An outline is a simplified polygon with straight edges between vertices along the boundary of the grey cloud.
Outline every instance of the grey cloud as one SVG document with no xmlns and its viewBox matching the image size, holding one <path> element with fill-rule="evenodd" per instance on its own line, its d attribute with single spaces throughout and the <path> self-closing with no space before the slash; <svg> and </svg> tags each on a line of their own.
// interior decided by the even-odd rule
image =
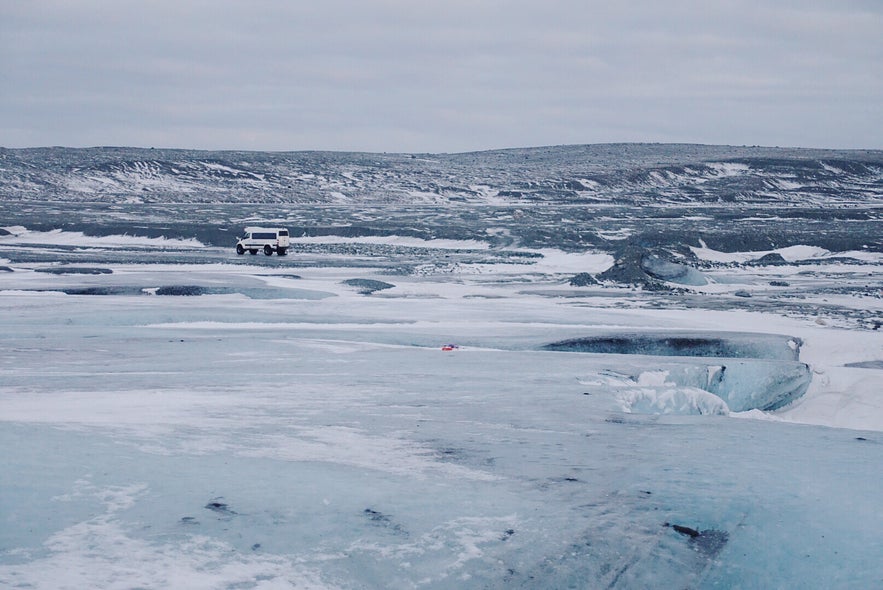
<svg viewBox="0 0 883 590">
<path fill-rule="evenodd" d="M 380 1 L 330 0 L 323 3 L 219 0 L 131 2 L 46 0 L 38 3 L 13 0 L 0 6 L 0 138 L 8 146 L 117 144 L 250 149 L 355 149 L 379 151 L 455 151 L 498 147 L 610 141 L 688 141 L 841 147 L 882 146 L 883 9 L 873 2 L 724 1 L 711 4 L 695 1 L 609 3 L 580 1 Z"/>
</svg>

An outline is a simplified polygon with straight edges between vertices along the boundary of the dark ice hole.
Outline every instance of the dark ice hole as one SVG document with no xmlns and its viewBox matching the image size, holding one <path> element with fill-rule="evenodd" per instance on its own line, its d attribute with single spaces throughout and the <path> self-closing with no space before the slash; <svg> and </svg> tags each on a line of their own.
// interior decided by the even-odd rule
<svg viewBox="0 0 883 590">
<path fill-rule="evenodd" d="M 577 338 L 548 344 L 543 347 L 545 350 L 616 354 L 636 354 L 666 356 L 695 356 L 725 358 L 737 358 L 746 356 L 744 347 L 722 339 L 694 337 L 659 337 L 635 335 L 625 336 L 606 336 Z"/>
<path fill-rule="evenodd" d="M 542 346 L 543 350 L 558 351 L 634 355 L 706 357 L 711 358 L 736 358 L 782 360 L 799 360 L 799 351 L 803 343 L 799 338 L 782 335 L 733 332 L 679 332 L 675 333 L 643 332 L 618 332 L 597 334 L 554 342 Z"/>
<path fill-rule="evenodd" d="M 156 295 L 169 296 L 195 296 L 202 295 L 208 292 L 206 288 L 198 286 L 165 286 L 161 287 L 156 290 Z"/>
</svg>

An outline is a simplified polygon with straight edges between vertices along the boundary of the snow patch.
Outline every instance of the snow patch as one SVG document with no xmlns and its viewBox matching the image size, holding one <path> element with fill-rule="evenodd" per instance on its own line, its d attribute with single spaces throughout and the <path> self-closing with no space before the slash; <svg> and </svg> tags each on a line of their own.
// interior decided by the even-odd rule
<svg viewBox="0 0 883 590">
<path fill-rule="evenodd" d="M 217 588 L 252 588 L 258 590 L 322 590 L 339 587 L 322 580 L 318 571 L 300 563 L 296 556 L 239 553 L 230 545 L 203 535 L 188 535 L 181 539 L 169 539 L 161 545 L 135 537 L 126 525 L 109 512 L 59 531 L 46 542 L 49 556 L 18 565 L 0 565 L 0 586 L 12 588 L 186 588 L 194 590 L 209 590 Z"/>
<path fill-rule="evenodd" d="M 93 247 L 97 246 L 109 248 L 147 247 L 165 249 L 183 249 L 202 248 L 206 246 L 195 239 L 177 239 L 162 237 L 152 238 L 140 236 L 119 235 L 101 236 L 88 236 L 81 232 L 71 232 L 58 229 L 45 232 L 29 230 L 21 226 L 3 227 L 10 235 L 0 235 L 0 244 L 29 245 L 51 245 Z"/>
<path fill-rule="evenodd" d="M 548 274 L 559 274 L 585 272 L 592 274 L 600 273 L 612 266 L 614 262 L 613 256 L 604 253 L 588 252 L 570 253 L 555 249 L 541 249 L 537 250 L 525 250 L 529 252 L 538 252 L 543 256 L 531 265 L 532 271 Z"/>
<path fill-rule="evenodd" d="M 352 244 L 385 245 L 412 248 L 418 248 L 452 250 L 486 250 L 490 248 L 489 244 L 476 240 L 452 240 L 440 239 L 426 240 L 418 238 L 392 235 L 388 236 L 373 236 L 351 237 L 329 235 L 327 236 L 292 236 L 290 240 L 292 244 Z"/>
<path fill-rule="evenodd" d="M 741 175 L 747 173 L 751 170 L 749 166 L 741 163 L 727 162 L 710 162 L 712 163 L 705 164 L 719 176 L 724 176 L 724 177 Z"/>
<path fill-rule="evenodd" d="M 602 239 L 610 241 L 619 241 L 627 239 L 634 234 L 634 230 L 627 228 L 623 228 L 616 230 L 598 230 L 594 233 Z"/>
<path fill-rule="evenodd" d="M 845 252 L 832 252 L 820 247 L 804 245 L 798 245 L 771 250 L 747 252 L 722 252 L 709 248 L 700 240 L 700 247 L 690 246 L 691 251 L 700 259 L 711 262 L 726 263 L 743 263 L 756 260 L 768 254 L 775 253 L 781 255 L 787 262 L 797 262 L 809 260 L 820 260 L 845 257 L 874 262 L 883 262 L 883 254 L 874 252 L 849 251 Z"/>
</svg>

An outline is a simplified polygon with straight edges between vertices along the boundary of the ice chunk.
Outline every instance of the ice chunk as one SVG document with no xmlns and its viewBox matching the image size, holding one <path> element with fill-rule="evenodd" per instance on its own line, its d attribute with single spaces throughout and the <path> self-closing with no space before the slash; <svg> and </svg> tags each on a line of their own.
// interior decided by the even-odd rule
<svg viewBox="0 0 883 590">
<path fill-rule="evenodd" d="M 792 362 L 771 362 L 755 360 L 750 361 L 738 360 L 724 365 L 709 385 L 709 390 L 723 399 L 733 411 L 744 411 L 757 408 L 766 411 L 780 409 L 803 395 L 806 391 L 812 379 L 812 373 L 806 363 Z"/>
<path fill-rule="evenodd" d="M 664 388 L 645 388 L 627 389 L 617 392 L 616 397 L 624 412 L 633 413 L 662 414 L 697 415 L 727 415 L 729 411 L 727 406 L 722 399 L 708 392 L 697 388 L 671 387 Z"/>
<path fill-rule="evenodd" d="M 811 369 L 804 363 L 789 361 L 770 361 L 755 359 L 727 359 L 719 364 L 712 363 L 674 366 L 669 368 L 668 381 L 682 386 L 699 388 L 715 395 L 724 401 L 731 411 L 739 412 L 757 409 L 768 411 L 782 408 L 803 395 L 806 391 L 812 379 Z"/>
<path fill-rule="evenodd" d="M 646 371 L 649 358 L 613 356 L 607 362 L 607 366 L 616 366 L 620 372 L 609 371 L 579 380 L 581 384 L 613 390 L 621 409 L 627 412 L 661 414 L 726 414 L 730 411 L 741 412 L 756 409 L 767 411 L 781 408 L 804 395 L 813 377 L 807 364 L 791 361 L 770 361 L 755 359 L 658 359 L 651 371 Z M 645 361 L 640 366 L 628 364 L 639 360 Z"/>
</svg>

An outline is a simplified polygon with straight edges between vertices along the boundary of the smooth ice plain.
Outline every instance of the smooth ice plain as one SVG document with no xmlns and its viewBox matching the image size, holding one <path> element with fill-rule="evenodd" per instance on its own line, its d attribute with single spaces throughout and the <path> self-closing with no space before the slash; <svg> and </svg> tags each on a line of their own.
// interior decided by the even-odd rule
<svg viewBox="0 0 883 590">
<path fill-rule="evenodd" d="M 111 236 L 96 241 L 72 232 L 38 232 L 12 226 L 1 239 L 0 306 L 0 586 L 14 588 L 870 588 L 883 586 L 883 339 L 879 330 L 814 314 L 814 302 L 839 296 L 818 292 L 819 285 L 880 275 L 881 259 L 859 266 L 720 267 L 692 296 L 715 298 L 715 306 L 660 303 L 664 295 L 608 286 L 574 287 L 567 280 L 578 272 L 600 273 L 614 262 L 608 255 L 538 250 L 514 262 L 434 263 L 418 273 L 396 274 L 386 265 L 315 249 L 280 258 L 237 258 L 231 248 L 207 247 L 197 241 Z M 750 288 L 760 301 L 778 278 L 802 291 L 788 314 L 760 305 L 752 310 L 735 292 Z M 435 262 L 478 245 L 375 238 L 372 242 L 431 251 Z M 881 299 L 843 296 L 837 304 L 880 315 Z M 622 335 L 644 344 L 634 350 L 611 348 Z M 696 247 L 700 256 L 724 255 Z M 804 258 L 827 256 L 813 249 Z"/>
</svg>

